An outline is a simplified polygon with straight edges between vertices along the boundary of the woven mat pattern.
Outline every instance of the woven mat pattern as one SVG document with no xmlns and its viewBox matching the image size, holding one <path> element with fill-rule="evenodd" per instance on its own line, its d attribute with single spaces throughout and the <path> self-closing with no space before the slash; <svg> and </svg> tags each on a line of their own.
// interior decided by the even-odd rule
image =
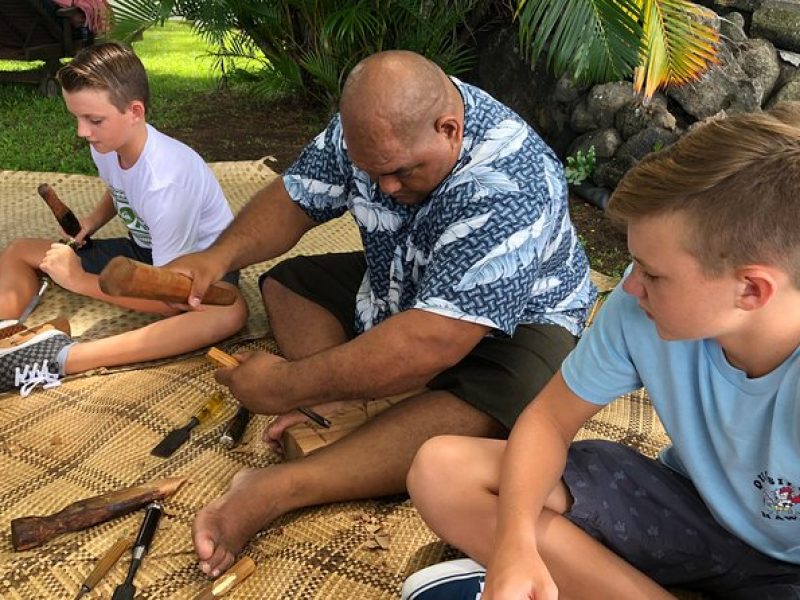
<svg viewBox="0 0 800 600">
<path fill-rule="evenodd" d="M 165 504 L 166 513 L 151 550 L 135 580 L 139 599 L 190 599 L 208 583 L 196 566 L 189 532 L 194 513 L 226 489 L 231 477 L 243 467 L 267 466 L 280 460 L 259 438 L 270 417 L 254 417 L 241 447 L 227 452 L 217 442 L 224 424 L 236 409 L 229 395 L 223 413 L 193 431 L 189 442 L 168 459 L 153 458 L 148 452 L 169 431 L 184 424 L 211 391 L 218 389 L 212 375 L 214 367 L 202 356 L 163 362 L 152 367 L 73 379 L 52 390 L 38 390 L 26 399 L 13 394 L 0 395 L 0 565 L 0 598 L 26 600 L 72 598 L 100 555 L 119 537 L 137 531 L 142 511 L 76 533 L 64 534 L 36 549 L 14 553 L 10 540 L 10 520 L 16 517 L 51 514 L 74 501 L 164 477 L 185 476 L 190 481 Z M 403 497 L 306 509 L 285 516 L 251 542 L 244 551 L 257 562 L 256 573 L 229 595 L 232 600 L 255 599 L 395 599 L 404 578 L 421 567 L 456 555 L 426 527 L 408 500 Z M 0 172 L 0 245 L 17 236 L 56 236 L 52 217 L 36 194 L 37 184 L 48 181 L 78 213 L 96 201 L 103 189 L 96 178 L 70 175 Z M 581 436 L 623 440 L 651 455 L 667 441 L 644 393 L 638 392 L 608 407 L 581 432 Z M 94 337 L 140 325 L 137 315 L 52 290 L 35 313 L 37 322 L 60 313 L 70 314 L 76 333 Z M 212 165 L 232 203 L 238 207 L 275 175 L 259 163 L 221 163 Z M 346 250 L 359 247 L 353 222 L 342 221 L 315 229 L 295 252 Z M 254 313 L 247 335 L 258 335 L 266 331 L 254 279 L 264 268 L 256 265 L 244 272 L 245 291 Z M 91 598 L 109 598 L 124 577 L 128 562 L 125 556 L 100 583 Z M 277 350 L 270 338 L 228 344 L 229 350 Z M 369 549 L 374 524 L 380 524 L 390 539 L 387 549 Z"/>
</svg>

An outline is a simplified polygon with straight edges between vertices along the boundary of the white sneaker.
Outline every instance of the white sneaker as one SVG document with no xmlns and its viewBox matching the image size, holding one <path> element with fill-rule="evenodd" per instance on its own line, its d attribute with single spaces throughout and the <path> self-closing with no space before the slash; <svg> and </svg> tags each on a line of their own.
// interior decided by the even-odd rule
<svg viewBox="0 0 800 600">
<path fill-rule="evenodd" d="M 480 600 L 483 590 L 486 571 L 481 565 L 470 559 L 459 559 L 432 565 L 413 574 L 406 579 L 402 587 L 401 594 L 402 600 Z"/>
</svg>

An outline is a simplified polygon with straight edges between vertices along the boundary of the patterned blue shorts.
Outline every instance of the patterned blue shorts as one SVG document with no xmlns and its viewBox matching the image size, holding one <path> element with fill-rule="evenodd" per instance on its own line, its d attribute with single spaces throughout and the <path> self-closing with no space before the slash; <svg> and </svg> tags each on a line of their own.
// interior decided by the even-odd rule
<svg viewBox="0 0 800 600">
<path fill-rule="evenodd" d="M 717 523 L 689 480 L 661 463 L 619 443 L 592 440 L 573 443 L 569 452 L 564 479 L 574 499 L 573 505 L 565 516 L 582 529 L 661 585 L 701 591 L 713 597 L 740 600 L 783 600 L 800 599 L 800 566 L 774 559 L 761 553 L 734 536 Z"/>
</svg>

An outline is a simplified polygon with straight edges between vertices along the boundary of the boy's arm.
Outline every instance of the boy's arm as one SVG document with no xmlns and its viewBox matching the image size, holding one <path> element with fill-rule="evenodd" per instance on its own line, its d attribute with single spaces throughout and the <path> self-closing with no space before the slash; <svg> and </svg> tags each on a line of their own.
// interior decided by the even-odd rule
<svg viewBox="0 0 800 600">
<path fill-rule="evenodd" d="M 562 511 L 568 507 L 548 507 L 548 499 L 559 483 L 565 468 L 567 451 L 575 435 L 583 424 L 603 407 L 583 400 L 570 390 L 559 371 L 521 415 L 511 432 L 504 456 L 501 473 L 498 508 L 498 518 L 492 556 L 489 562 L 484 598 L 504 597 L 509 592 L 517 592 L 517 597 L 548 598 L 547 589 L 553 590 L 552 579 L 538 551 L 536 536 L 536 528 L 542 511 L 546 508 Z"/>
<path fill-rule="evenodd" d="M 110 192 L 107 188 L 100 201 L 90 213 L 79 220 L 81 227 L 80 233 L 75 237 L 76 241 L 81 242 L 86 238 L 92 235 L 110 221 L 116 214 L 116 209 Z"/>
<path fill-rule="evenodd" d="M 308 230 L 317 225 L 290 197 L 280 176 L 255 195 L 239 213 L 231 224 L 210 248 L 204 251 L 183 256 L 171 262 L 168 266 L 189 276 L 193 280 L 189 304 L 196 306 L 211 283 L 219 280 L 229 271 L 279 256 L 292 248 Z"/>
<path fill-rule="evenodd" d="M 94 298 L 135 311 L 159 314 L 165 316 L 171 316 L 181 312 L 165 302 L 132 298 L 111 296 L 104 293 L 99 287 L 99 276 L 83 270 L 79 257 L 68 245 L 54 243 L 44 256 L 39 268 L 53 279 L 58 285 L 75 293 Z"/>
</svg>

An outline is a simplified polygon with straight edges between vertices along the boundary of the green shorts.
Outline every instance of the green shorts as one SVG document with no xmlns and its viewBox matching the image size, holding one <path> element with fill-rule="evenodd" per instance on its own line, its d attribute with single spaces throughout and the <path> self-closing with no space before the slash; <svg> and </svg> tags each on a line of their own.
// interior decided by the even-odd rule
<svg viewBox="0 0 800 600">
<path fill-rule="evenodd" d="M 441 372 L 426 385 L 429 389 L 447 391 L 492 417 L 510 430 L 520 413 L 557 371 L 566 356 L 574 347 L 578 339 L 565 329 L 556 325 L 523 324 L 517 327 L 512 337 L 500 336 L 486 336 L 458 364 Z M 300 256 L 280 263 L 262 275 L 259 284 L 268 276 L 294 292 L 326 309 L 339 321 L 350 338 L 355 337 L 354 325 L 356 296 L 366 268 L 363 252 Z"/>
</svg>

